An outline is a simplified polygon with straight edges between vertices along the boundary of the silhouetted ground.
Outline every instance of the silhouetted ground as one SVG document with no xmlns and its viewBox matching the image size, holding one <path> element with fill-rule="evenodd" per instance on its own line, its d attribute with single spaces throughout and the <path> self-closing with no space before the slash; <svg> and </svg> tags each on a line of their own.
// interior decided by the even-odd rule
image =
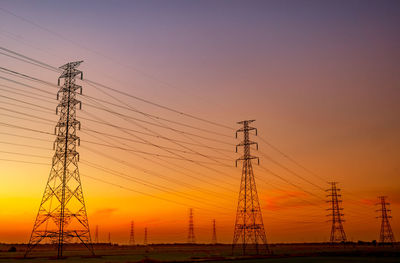
<svg viewBox="0 0 400 263">
<path fill-rule="evenodd" d="M 0 262 L 14 263 L 15 262 L 31 262 L 35 263 L 44 262 L 63 262 L 124 263 L 142 262 L 146 263 L 169 262 L 211 262 L 209 263 L 224 262 L 257 263 L 261 262 L 280 263 L 315 263 L 319 262 L 328 263 L 334 262 L 347 263 L 365 262 L 370 263 L 374 262 L 385 263 L 400 262 L 400 244 L 394 247 L 388 246 L 375 246 L 372 244 L 354 244 L 338 245 L 333 247 L 328 244 L 274 244 L 269 246 L 274 253 L 265 257 L 251 256 L 244 257 L 239 255 L 232 256 L 230 245 L 198 245 L 176 244 L 164 244 L 144 246 L 123 246 L 103 244 L 94 245 L 97 257 L 88 257 L 88 253 L 80 247 L 69 246 L 65 252 L 66 258 L 61 260 L 55 260 L 56 253 L 55 248 L 49 245 L 43 245 L 38 247 L 27 259 L 23 259 L 25 245 L 11 244 L 0 244 Z"/>
</svg>

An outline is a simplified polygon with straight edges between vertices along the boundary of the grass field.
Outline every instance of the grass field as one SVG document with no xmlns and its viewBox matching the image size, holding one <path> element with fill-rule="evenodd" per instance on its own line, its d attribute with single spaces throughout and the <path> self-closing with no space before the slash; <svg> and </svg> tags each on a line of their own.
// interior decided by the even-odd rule
<svg viewBox="0 0 400 263">
<path fill-rule="evenodd" d="M 359 245 L 351 244 L 332 247 L 326 244 L 277 244 L 269 246 L 274 254 L 264 257 L 251 256 L 245 257 L 239 255 L 231 256 L 231 245 L 189 245 L 183 244 L 138 246 L 96 245 L 95 250 L 97 257 L 89 257 L 87 251 L 71 247 L 65 252 L 66 258 L 61 260 L 55 260 L 56 251 L 50 246 L 42 246 L 29 255 L 31 256 L 26 259 L 23 258 L 25 246 L 21 245 L 0 245 L 0 246 L 0 262 L 14 263 L 15 262 L 30 262 L 34 263 L 49 262 L 62 262 L 73 263 L 77 262 L 110 263 L 145 262 L 208 262 L 212 263 L 221 262 L 230 262 L 253 263 L 263 262 L 278 263 L 318 263 L 316 262 L 328 263 L 335 262 L 346 263 L 367 262 L 365 263 L 380 262 L 385 263 L 400 262 L 400 247 L 383 247 L 368 245 Z M 17 252 L 8 252 L 9 248 L 14 246 Z"/>
</svg>

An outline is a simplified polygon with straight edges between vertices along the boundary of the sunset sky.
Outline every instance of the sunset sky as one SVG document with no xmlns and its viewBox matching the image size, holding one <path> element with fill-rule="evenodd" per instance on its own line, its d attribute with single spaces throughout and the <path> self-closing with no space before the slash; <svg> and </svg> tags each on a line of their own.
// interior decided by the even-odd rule
<svg viewBox="0 0 400 263">
<path fill-rule="evenodd" d="M 240 165 L 235 169 L 235 160 L 241 156 L 235 152 L 237 121 L 254 118 L 259 136 L 251 139 L 259 142 L 259 151 L 251 152 L 260 158 L 260 166 L 254 165 L 256 181 L 268 242 L 297 242 L 328 241 L 330 232 L 327 197 L 328 182 L 337 181 L 343 190 L 344 228 L 350 241 L 378 239 L 380 223 L 376 210 L 377 196 L 386 195 L 391 205 L 393 219 L 391 223 L 395 236 L 400 237 L 400 1 L 395 1 L 155 1 L 14 1 L 2 0 L 0 4 L 0 46 L 56 67 L 72 61 L 85 60 L 80 67 L 85 78 L 164 106 L 227 126 L 222 127 L 184 116 L 108 90 L 114 98 L 83 82 L 83 94 L 121 105 L 129 105 L 143 112 L 182 123 L 187 126 L 161 122 L 181 131 L 177 132 L 139 121 L 155 122 L 142 115 L 108 105 L 113 110 L 140 120 L 135 122 L 92 107 L 95 103 L 81 96 L 83 106 L 77 117 L 81 122 L 80 171 L 91 230 L 98 224 L 101 241 L 106 241 L 109 231 L 113 242 L 125 244 L 129 241 L 130 221 L 135 220 L 136 243 L 143 243 L 144 227 L 149 229 L 149 242 L 186 242 L 189 207 L 194 209 L 195 236 L 198 242 L 211 242 L 212 220 L 216 218 L 218 242 L 230 243 L 232 238 L 241 173 Z M 50 170 L 54 135 L 43 134 L 0 124 L 0 242 L 27 242 L 30 234 Z M 59 117 L 55 114 L 57 89 L 53 86 L 27 80 L 0 71 L 0 122 L 52 133 Z M 59 74 L 9 57 L 4 50 L 0 50 L 1 67 L 12 70 L 56 84 Z M 141 138 L 161 146 L 181 150 L 180 155 L 196 160 L 199 164 L 177 158 L 154 146 L 132 142 Z M 165 136 L 180 142 L 173 142 L 138 133 L 130 133 L 128 129 Z M 140 152 L 130 152 L 99 145 L 99 143 L 131 148 Z M 11 79 L 50 92 L 45 94 L 3 78 Z M 159 189 L 128 180 L 128 176 L 156 185 Z M 124 129 L 118 129 L 93 122 L 97 118 Z M 131 141 L 107 137 L 89 130 L 131 139 Z M 93 168 L 93 164 L 103 166 L 103 170 Z"/>
</svg>

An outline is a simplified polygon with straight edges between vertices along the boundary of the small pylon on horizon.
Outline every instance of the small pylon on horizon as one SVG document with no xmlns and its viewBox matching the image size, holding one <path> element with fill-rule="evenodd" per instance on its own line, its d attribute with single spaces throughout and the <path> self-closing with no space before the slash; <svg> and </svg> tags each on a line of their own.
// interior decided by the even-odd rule
<svg viewBox="0 0 400 263">
<path fill-rule="evenodd" d="M 216 228 L 216 221 L 217 220 L 213 219 L 213 229 L 212 240 L 212 244 L 215 244 L 213 245 L 217 244 Z"/>
<path fill-rule="evenodd" d="M 134 232 L 134 221 L 131 221 L 130 237 L 129 241 L 129 245 L 135 245 Z"/>
<path fill-rule="evenodd" d="M 331 214 L 327 215 L 331 217 L 333 219 L 329 220 L 332 222 L 330 240 L 331 243 L 342 242 L 346 242 L 347 240 L 343 225 L 344 220 L 343 219 L 344 214 L 342 213 L 343 209 L 341 206 L 342 201 L 341 199 L 342 195 L 337 192 L 341 192 L 341 189 L 337 187 L 338 182 L 328 182 L 331 186 L 331 188 L 325 191 L 329 191 L 327 197 L 331 198 L 327 202 L 331 204 L 331 208 L 326 209 L 331 211 Z"/>
<path fill-rule="evenodd" d="M 389 221 L 392 217 L 390 214 L 391 210 L 388 208 L 390 204 L 391 203 L 386 202 L 386 196 L 380 196 L 377 198 L 381 201 L 376 205 L 381 205 L 381 209 L 375 211 L 380 212 L 381 212 L 381 215 L 376 218 L 382 218 L 381 223 L 381 225 L 379 243 L 384 244 L 388 244 L 393 245 L 396 241 Z"/>
<path fill-rule="evenodd" d="M 193 210 L 191 207 L 189 210 L 189 222 L 188 235 L 188 239 L 187 243 L 190 244 L 195 244 L 196 240 L 195 241 L 194 229 L 193 214 Z"/>
</svg>

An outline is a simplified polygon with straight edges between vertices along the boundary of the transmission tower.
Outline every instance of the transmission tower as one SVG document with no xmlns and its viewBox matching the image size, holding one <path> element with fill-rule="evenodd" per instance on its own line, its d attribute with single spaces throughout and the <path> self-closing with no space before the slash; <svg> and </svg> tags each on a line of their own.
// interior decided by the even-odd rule
<svg viewBox="0 0 400 263">
<path fill-rule="evenodd" d="M 212 240 L 212 244 L 217 244 L 216 228 L 216 222 L 214 218 L 213 220 L 213 229 Z"/>
<path fill-rule="evenodd" d="M 99 239 L 98 235 L 99 233 L 98 232 L 99 228 L 98 230 L 98 225 L 96 225 L 95 232 L 95 239 L 94 243 L 98 244 L 99 243 Z"/>
<path fill-rule="evenodd" d="M 196 243 L 195 242 L 194 227 L 193 218 L 193 210 L 191 207 L 189 210 L 189 220 L 188 237 L 188 242 L 186 243 L 192 244 Z"/>
<path fill-rule="evenodd" d="M 377 210 L 377 211 L 381 212 L 381 215 L 376 218 L 381 218 L 381 224 L 380 237 L 379 242 L 383 244 L 389 244 L 393 245 L 395 242 L 395 238 L 390 224 L 389 219 L 392 218 L 390 214 L 391 210 L 389 209 L 388 208 L 390 204 L 391 203 L 386 202 L 386 196 L 380 196 L 377 198 L 381 201 L 376 205 L 381 205 L 381 209 Z"/>
<path fill-rule="evenodd" d="M 250 145 L 256 145 L 258 150 L 258 144 L 250 140 L 249 135 L 250 131 L 254 130 L 257 136 L 257 129 L 249 126 L 254 120 L 246 120 L 237 123 L 243 125 L 243 127 L 236 131 L 236 139 L 239 132 L 243 132 L 244 136 L 244 140 L 236 146 L 236 153 L 239 146 L 243 146 L 244 150 L 244 153 L 242 157 L 236 160 L 236 167 L 237 165 L 237 161 L 243 161 L 241 182 L 239 194 L 237 211 L 232 248 L 232 253 L 240 241 L 243 255 L 245 255 L 251 250 L 255 250 L 256 254 L 263 253 L 269 253 L 269 249 L 266 238 L 262 216 L 261 209 L 259 202 L 251 159 L 257 159 L 259 164 L 259 158 L 251 155 L 250 150 Z"/>
<path fill-rule="evenodd" d="M 331 221 L 332 223 L 331 231 L 330 240 L 331 243 L 340 242 L 346 242 L 347 240 L 345 232 L 342 224 L 344 221 L 342 217 L 345 215 L 342 213 L 343 209 L 341 206 L 342 201 L 341 198 L 341 194 L 339 194 L 340 190 L 337 186 L 338 182 L 330 182 L 331 188 L 327 190 L 330 193 L 326 196 L 330 198 L 327 202 L 331 204 L 331 208 L 326 209 L 331 211 L 331 214 L 327 215 L 332 217 Z"/>
<path fill-rule="evenodd" d="M 147 226 L 144 230 L 144 245 L 146 246 L 148 243 L 148 235 Z"/>
<path fill-rule="evenodd" d="M 57 257 L 62 259 L 63 255 L 64 245 L 71 242 L 82 242 L 85 247 L 94 255 L 86 209 L 84 199 L 78 166 L 79 154 L 76 150 L 77 144 L 79 145 L 80 140 L 76 133 L 80 127 L 80 123 L 76 118 L 76 105 L 81 106 L 81 102 L 77 98 L 77 91 L 82 94 L 82 87 L 75 83 L 75 77 L 79 75 L 82 79 L 83 73 L 76 69 L 83 61 L 74 62 L 68 63 L 60 67 L 63 71 L 58 80 L 59 85 L 61 79 L 64 79 L 64 83 L 59 89 L 56 99 L 60 100 L 55 112 L 60 115 L 59 120 L 55 128 L 56 138 L 53 145 L 55 151 L 52 161 L 52 166 L 39 209 L 25 254 L 25 258 L 34 247 L 42 241 L 49 241 L 57 245 Z"/>
<path fill-rule="evenodd" d="M 134 223 L 135 222 L 131 221 L 130 237 L 129 241 L 129 245 L 133 245 L 135 244 L 134 233 Z"/>
<path fill-rule="evenodd" d="M 108 243 L 111 244 L 111 234 L 109 231 L 108 236 Z"/>
</svg>

